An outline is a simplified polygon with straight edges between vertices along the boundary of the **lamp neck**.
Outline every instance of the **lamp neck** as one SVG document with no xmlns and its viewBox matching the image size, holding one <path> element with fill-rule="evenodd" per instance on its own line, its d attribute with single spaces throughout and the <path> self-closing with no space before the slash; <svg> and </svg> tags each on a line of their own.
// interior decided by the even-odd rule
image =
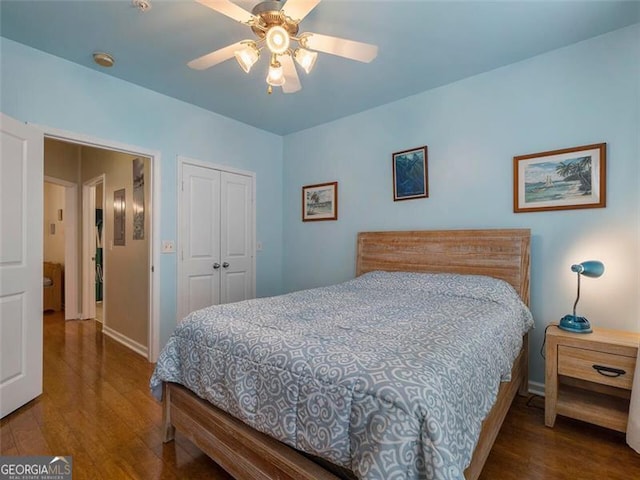
<svg viewBox="0 0 640 480">
<path fill-rule="evenodd" d="M 579 271 L 577 274 L 577 295 L 573 308 L 573 313 L 574 319 L 576 316 L 576 309 L 580 296 L 580 280 L 581 274 Z"/>
</svg>

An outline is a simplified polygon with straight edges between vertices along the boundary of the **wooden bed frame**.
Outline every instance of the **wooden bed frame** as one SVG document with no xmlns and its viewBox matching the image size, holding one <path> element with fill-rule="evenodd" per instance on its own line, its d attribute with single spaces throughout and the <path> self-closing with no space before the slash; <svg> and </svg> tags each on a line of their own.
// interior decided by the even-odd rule
<svg viewBox="0 0 640 480">
<path fill-rule="evenodd" d="M 357 276 L 373 270 L 431 272 L 441 272 L 486 275 L 502 279 L 512 284 L 525 303 L 529 304 L 530 235 L 529 229 L 493 229 L 489 230 L 462 230 L 363 232 L 358 235 L 356 269 Z M 236 479 L 336 480 L 340 478 L 354 478 L 351 473 L 305 455 L 257 431 L 200 398 L 187 389 L 177 384 L 169 383 L 164 385 L 163 420 L 163 440 L 167 442 L 173 440 L 176 428 Z M 528 391 L 528 335 L 525 335 L 522 349 L 512 368 L 512 380 L 501 384 L 496 402 L 484 422 L 480 437 L 469 466 L 465 471 L 465 479 L 473 480 L 478 478 L 516 393 L 526 395 Z"/>
</svg>

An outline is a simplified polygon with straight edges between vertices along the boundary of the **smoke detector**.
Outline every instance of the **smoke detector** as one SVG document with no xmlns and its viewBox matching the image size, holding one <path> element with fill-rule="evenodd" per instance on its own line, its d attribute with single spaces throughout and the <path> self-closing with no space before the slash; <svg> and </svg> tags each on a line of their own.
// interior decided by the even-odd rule
<svg viewBox="0 0 640 480">
<path fill-rule="evenodd" d="M 136 8 L 141 12 L 145 12 L 151 9 L 152 7 L 151 2 L 148 0 L 131 0 L 131 5 Z"/>
<path fill-rule="evenodd" d="M 103 67 L 112 67 L 115 62 L 114 58 L 110 54 L 102 52 L 94 52 L 93 55 L 94 62 L 99 65 Z"/>
</svg>

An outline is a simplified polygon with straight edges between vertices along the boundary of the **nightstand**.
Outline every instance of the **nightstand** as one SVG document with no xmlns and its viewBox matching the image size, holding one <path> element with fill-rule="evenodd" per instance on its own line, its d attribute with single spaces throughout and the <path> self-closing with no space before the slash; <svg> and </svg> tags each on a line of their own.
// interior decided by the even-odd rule
<svg viewBox="0 0 640 480">
<path fill-rule="evenodd" d="M 545 402 L 545 426 L 554 427 L 556 415 L 562 415 L 623 432 L 626 432 L 630 396 L 640 340 L 640 334 L 599 328 L 589 334 L 573 333 L 562 330 L 555 325 L 548 327 L 546 335 Z"/>
</svg>

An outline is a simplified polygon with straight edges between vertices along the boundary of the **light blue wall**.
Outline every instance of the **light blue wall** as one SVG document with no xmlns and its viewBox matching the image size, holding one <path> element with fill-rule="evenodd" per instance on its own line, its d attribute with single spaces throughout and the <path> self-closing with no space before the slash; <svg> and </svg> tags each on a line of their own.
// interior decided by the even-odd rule
<svg viewBox="0 0 640 480">
<path fill-rule="evenodd" d="M 622 30 L 308 130 L 284 137 L 284 287 L 288 291 L 338 282 L 353 277 L 356 232 L 370 230 L 503 227 L 523 227 L 532 229 L 531 299 L 537 327 L 532 337 L 531 380 L 544 382 L 543 361 L 539 354 L 545 325 L 570 312 L 575 297 L 576 279 L 569 267 L 573 263 L 592 258 L 604 260 L 608 271 L 602 279 L 585 279 L 579 309 L 595 326 L 639 330 L 639 237 L 640 29 L 638 25 Z M 607 209 L 596 209 L 514 214 L 512 210 L 513 156 L 601 142 L 608 143 Z M 392 201 L 391 152 L 428 144 L 429 198 L 399 202 Z M 301 223 L 301 186 L 337 180 L 339 184 L 339 221 Z"/>
<path fill-rule="evenodd" d="M 257 296 L 264 296 L 282 293 L 282 138 L 109 76 L 0 37 L 1 69 L 0 111 L 22 121 L 161 152 L 161 239 L 176 239 L 177 159 L 179 155 L 255 172 L 257 181 L 257 239 L 263 243 L 263 249 L 257 256 Z M 176 254 L 163 254 L 160 263 L 160 334 L 162 347 L 176 323 Z"/>
<path fill-rule="evenodd" d="M 640 139 L 640 29 L 638 25 L 299 133 L 282 138 L 1 38 L 0 110 L 23 121 L 161 151 L 162 191 L 161 238 L 176 239 L 176 155 L 182 155 L 257 172 L 257 236 L 265 248 L 258 256 L 258 296 L 338 282 L 353 276 L 356 232 L 363 230 L 510 227 L 532 228 L 532 309 L 538 326 L 532 338 L 532 380 L 543 382 L 543 362 L 538 354 L 544 326 L 570 311 L 575 295 L 575 278 L 568 265 L 589 258 L 602 259 L 608 266 L 604 278 L 584 281 L 579 310 L 597 326 L 640 330 L 639 292 L 640 220 Z M 516 214 L 512 212 L 512 156 L 599 142 L 608 142 L 608 208 L 554 212 Z M 427 144 L 429 148 L 430 198 L 403 202 L 392 201 L 391 152 Z M 339 221 L 301 223 L 300 203 L 301 185 L 339 180 Z M 165 341 L 176 320 L 176 256 L 161 256 L 161 343 Z"/>
</svg>

